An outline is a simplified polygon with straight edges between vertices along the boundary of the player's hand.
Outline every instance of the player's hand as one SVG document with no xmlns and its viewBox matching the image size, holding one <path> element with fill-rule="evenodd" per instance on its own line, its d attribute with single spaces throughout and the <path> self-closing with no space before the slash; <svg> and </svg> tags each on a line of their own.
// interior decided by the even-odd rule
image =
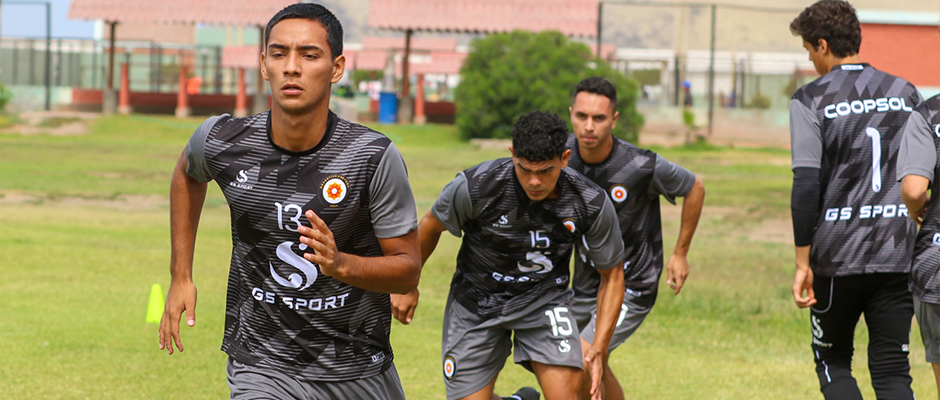
<svg viewBox="0 0 940 400">
<path fill-rule="evenodd" d="M 687 256 L 683 254 L 674 254 L 670 257 L 667 269 L 667 283 L 670 288 L 674 290 L 674 295 L 678 295 L 680 292 L 689 273 L 689 269 Z"/>
<path fill-rule="evenodd" d="M 184 282 L 175 282 L 171 283 L 168 293 L 164 312 L 160 324 L 158 333 L 160 350 L 166 349 L 169 355 L 173 355 L 173 341 L 181 353 L 184 349 L 180 334 L 180 324 L 181 314 L 185 312 L 187 324 L 190 328 L 195 325 L 195 310 L 197 295 L 197 288 L 191 280 Z"/>
<path fill-rule="evenodd" d="M 602 400 L 601 382 L 603 371 L 603 362 L 604 354 L 593 347 L 588 347 L 584 352 L 584 361 L 586 370 L 588 371 L 591 379 L 590 395 L 592 400 Z M 583 346 L 586 342 L 582 341 Z"/>
<path fill-rule="evenodd" d="M 414 313 L 418 303 L 419 295 L 419 290 L 416 288 L 407 294 L 399 294 L 393 293 L 390 295 L 392 312 L 394 317 L 402 323 L 407 325 L 412 321 Z"/>
<path fill-rule="evenodd" d="M 336 277 L 338 270 L 342 265 L 341 258 L 342 254 L 337 250 L 333 234 L 324 221 L 317 216 L 312 210 L 307 210 L 305 216 L 311 224 L 312 228 L 300 225 L 297 230 L 301 234 L 300 241 L 313 249 L 316 253 L 304 253 L 304 258 L 311 262 L 318 264 L 321 273 L 327 276 Z"/>
<path fill-rule="evenodd" d="M 814 276 L 812 271 L 808 265 L 797 265 L 792 290 L 795 302 L 799 308 L 805 308 L 814 305 L 817 301 L 813 289 L 813 282 Z M 806 292 L 806 297 L 802 296 L 804 291 Z"/>
</svg>

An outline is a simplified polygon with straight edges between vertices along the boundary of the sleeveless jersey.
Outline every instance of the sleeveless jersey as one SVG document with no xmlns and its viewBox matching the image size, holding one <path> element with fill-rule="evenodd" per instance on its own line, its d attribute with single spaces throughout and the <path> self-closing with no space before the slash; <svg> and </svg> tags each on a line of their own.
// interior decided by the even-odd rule
<svg viewBox="0 0 940 400">
<path fill-rule="evenodd" d="M 511 158 L 488 161 L 463 171 L 442 193 L 433 209 L 434 215 L 454 234 L 464 233 L 451 286 L 451 294 L 467 309 L 480 315 L 506 315 L 521 310 L 549 291 L 567 290 L 570 257 L 575 243 L 593 243 L 592 254 L 598 260 L 594 265 L 600 269 L 608 269 L 618 265 L 622 258 L 623 248 L 612 207 L 602 189 L 568 167 L 562 170 L 558 182 L 562 190 L 558 198 L 532 202 L 518 182 Z"/>
<path fill-rule="evenodd" d="M 940 199 L 940 178 L 940 161 L 933 166 L 933 178 L 930 186 L 932 194 L 930 200 L 926 206 L 927 210 L 918 233 L 913 252 L 913 259 L 911 273 L 911 289 L 922 301 L 932 303 L 940 303 L 940 277 L 938 273 L 940 269 Z M 922 104 L 915 110 L 927 121 L 934 144 L 934 150 L 940 156 L 940 126 L 940 96 L 935 96 Z"/>
<path fill-rule="evenodd" d="M 313 251 L 299 241 L 298 225 L 311 226 L 302 213 L 311 209 L 330 227 L 339 251 L 366 257 L 383 256 L 370 215 L 370 200 L 379 194 L 370 192 L 384 158 L 400 162 L 400 156 L 388 138 L 367 128 L 338 118 L 331 111 L 326 134 L 317 146 L 305 152 L 292 152 L 275 146 L 270 136 L 270 115 L 269 111 L 244 118 L 221 117 L 213 124 L 209 121 L 200 129 L 209 129 L 203 140 L 197 131 L 188 148 L 190 163 L 187 173 L 200 181 L 215 180 L 224 194 L 231 211 L 233 249 L 227 293 L 225 329 L 222 350 L 240 362 L 260 367 L 273 368 L 306 381 L 341 381 L 371 377 L 385 371 L 392 363 L 389 295 L 360 289 L 319 273 L 318 266 L 302 258 L 303 253 Z M 406 196 L 411 196 L 410 186 L 395 188 Z"/>
<path fill-rule="evenodd" d="M 656 289 L 663 266 L 662 234 L 659 195 L 650 195 L 651 184 L 653 185 L 657 155 L 652 151 L 640 149 L 625 141 L 615 137 L 610 155 L 603 163 L 587 164 L 581 159 L 576 138 L 571 134 L 567 147 L 572 150 L 569 166 L 600 186 L 610 198 L 617 213 L 625 250 L 624 269 L 625 288 L 642 293 L 650 293 Z M 591 266 L 591 261 L 579 246 L 575 254 L 575 265 L 572 286 L 577 297 L 596 297 L 601 276 Z"/>
<path fill-rule="evenodd" d="M 791 132 L 795 135 L 807 135 L 813 129 L 802 129 L 806 126 L 817 126 L 822 146 L 819 156 L 820 182 L 820 213 L 811 248 L 810 264 L 816 274 L 823 276 L 840 276 L 881 272 L 908 272 L 916 227 L 907 217 L 907 211 L 901 199 L 900 186 L 894 179 L 902 129 L 912 110 L 920 101 L 920 95 L 912 85 L 903 79 L 877 70 L 866 64 L 844 64 L 798 90 L 791 99 Z M 799 146 L 794 145 L 794 168 L 801 166 L 798 160 Z M 807 116 L 804 120 L 793 117 L 795 111 Z"/>
</svg>

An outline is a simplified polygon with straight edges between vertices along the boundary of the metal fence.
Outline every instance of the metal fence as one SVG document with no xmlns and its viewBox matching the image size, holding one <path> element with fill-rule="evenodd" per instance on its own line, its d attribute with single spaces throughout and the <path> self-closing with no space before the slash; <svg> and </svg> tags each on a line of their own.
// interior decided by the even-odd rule
<svg viewBox="0 0 940 400">
<path fill-rule="evenodd" d="M 45 80 L 45 66 L 48 55 L 51 70 L 49 85 L 87 89 L 104 89 L 106 85 L 109 56 L 109 42 L 100 40 L 57 38 L 53 39 L 47 44 L 45 38 L 3 38 L 0 42 L 0 83 L 10 86 L 42 86 L 48 84 Z M 129 64 L 129 90 L 137 92 L 170 93 L 178 90 L 180 65 L 188 66 L 188 77 L 199 77 L 202 81 L 199 92 L 206 94 L 235 94 L 237 90 L 237 71 L 233 68 L 222 68 L 222 48 L 218 46 L 199 46 L 133 41 L 117 41 L 115 45 L 115 71 L 112 84 L 114 88 L 120 87 L 120 64 Z M 254 74 L 246 74 L 249 80 L 255 79 Z M 255 87 L 249 83 L 248 88 Z"/>
</svg>

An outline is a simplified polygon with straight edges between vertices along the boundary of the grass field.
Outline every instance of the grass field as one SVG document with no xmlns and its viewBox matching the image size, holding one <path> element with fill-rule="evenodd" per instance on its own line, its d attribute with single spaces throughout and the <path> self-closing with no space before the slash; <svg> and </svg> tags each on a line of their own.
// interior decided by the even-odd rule
<svg viewBox="0 0 940 400">
<path fill-rule="evenodd" d="M 186 351 L 169 356 L 158 350 L 156 325 L 144 321 L 151 284 L 169 285 L 168 187 L 171 170 L 190 133 L 201 121 L 134 116 L 102 118 L 94 122 L 88 134 L 76 136 L 0 135 L 0 379 L 0 398 L 126 399 L 131 398 L 180 399 L 226 398 L 225 356 L 221 351 L 225 288 L 231 247 L 228 210 L 218 188 L 211 185 L 197 240 L 194 275 L 199 291 L 196 327 L 182 329 Z M 793 254 L 789 223 L 789 152 L 778 150 L 717 148 L 703 145 L 691 148 L 655 149 L 701 176 L 707 188 L 706 206 L 689 258 L 692 270 L 686 289 L 676 298 L 663 289 L 655 308 L 639 331 L 612 355 L 611 363 L 631 399 L 820 399 L 809 344 L 808 311 L 795 309 L 790 293 Z M 410 327 L 395 322 L 391 331 L 397 366 L 409 399 L 444 399 L 440 359 L 440 330 L 444 305 L 459 240 L 446 235 L 422 272 L 420 306 Z M 483 160 L 508 155 L 508 151 L 481 151 L 461 142 L 452 126 L 379 126 L 398 144 L 407 162 L 420 216 L 427 211 L 442 186 L 458 171 Z M 911 339 L 914 390 L 923 400 L 937 395 L 916 327 Z M 854 371 L 866 398 L 874 398 L 867 374 L 867 330 L 859 323 Z M 535 377 L 509 362 L 501 375 L 496 391 L 507 395 L 523 384 L 536 386 Z M 675 242 L 680 209 L 663 202 L 666 254 Z"/>
</svg>

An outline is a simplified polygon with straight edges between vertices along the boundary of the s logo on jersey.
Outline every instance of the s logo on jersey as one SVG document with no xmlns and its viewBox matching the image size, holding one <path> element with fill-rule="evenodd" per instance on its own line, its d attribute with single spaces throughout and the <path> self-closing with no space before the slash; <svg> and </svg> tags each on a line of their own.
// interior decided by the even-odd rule
<svg viewBox="0 0 940 400">
<path fill-rule="evenodd" d="M 347 194 L 348 188 L 348 183 L 345 177 L 338 175 L 334 175 L 326 179 L 321 185 L 323 199 L 332 206 L 335 206 L 344 200 Z"/>
<path fill-rule="evenodd" d="M 935 133 L 937 137 L 940 137 L 940 124 L 937 124 L 935 127 Z"/>
<path fill-rule="evenodd" d="M 451 357 L 449 356 L 445 358 L 443 366 L 443 370 L 445 378 L 451 381 L 455 375 L 456 371 L 456 361 Z"/>
<path fill-rule="evenodd" d="M 275 270 L 272 263 L 269 260 L 269 265 L 270 273 L 277 283 L 285 287 L 303 290 L 311 286 L 316 280 L 318 276 L 318 270 L 315 264 L 308 261 L 295 253 L 291 248 L 294 242 L 286 241 L 277 246 L 276 251 L 277 258 L 302 272 L 303 276 L 297 273 L 293 273 L 286 279 L 279 275 Z M 300 250 L 305 250 L 308 246 L 302 243 L 299 246 Z"/>
<path fill-rule="evenodd" d="M 623 186 L 618 184 L 613 186 L 610 190 L 610 195 L 613 201 L 618 202 L 616 203 L 621 203 L 627 199 L 628 195 L 628 190 Z"/>
<path fill-rule="evenodd" d="M 229 186 L 235 187 L 240 189 L 249 190 L 253 188 L 253 186 L 247 183 L 249 181 L 249 177 L 246 170 L 240 170 L 234 182 L 229 182 Z"/>
</svg>

